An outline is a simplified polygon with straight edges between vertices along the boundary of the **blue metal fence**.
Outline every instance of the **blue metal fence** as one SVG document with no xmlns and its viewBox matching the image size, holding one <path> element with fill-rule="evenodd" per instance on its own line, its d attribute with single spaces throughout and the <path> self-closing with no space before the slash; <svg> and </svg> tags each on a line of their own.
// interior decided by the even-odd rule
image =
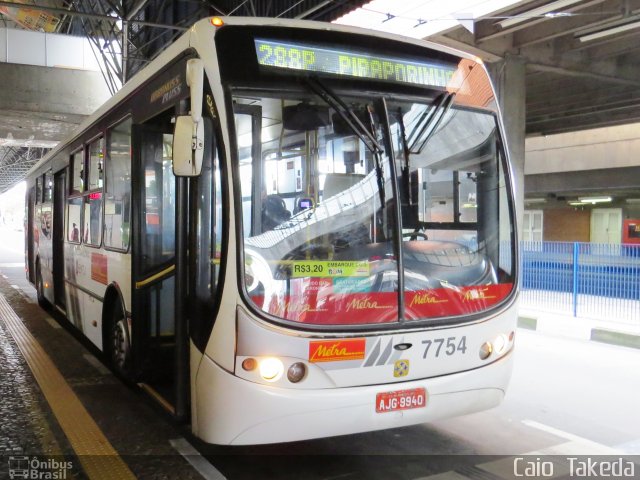
<svg viewBox="0 0 640 480">
<path fill-rule="evenodd" d="M 633 322 L 640 321 L 640 245 L 621 245 L 559 242 L 521 242 L 522 273 L 522 306 L 568 313 L 577 316 L 603 319 L 624 322 Z"/>
</svg>

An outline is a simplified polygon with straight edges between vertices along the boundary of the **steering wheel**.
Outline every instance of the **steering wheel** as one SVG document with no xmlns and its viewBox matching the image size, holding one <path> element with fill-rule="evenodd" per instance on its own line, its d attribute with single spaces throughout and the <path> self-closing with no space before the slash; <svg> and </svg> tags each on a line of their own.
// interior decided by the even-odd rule
<svg viewBox="0 0 640 480">
<path fill-rule="evenodd" d="M 410 237 L 410 240 L 416 240 L 418 236 L 419 237 L 425 240 L 429 240 L 426 234 L 421 232 L 407 232 L 402 234 L 402 237 Z"/>
</svg>

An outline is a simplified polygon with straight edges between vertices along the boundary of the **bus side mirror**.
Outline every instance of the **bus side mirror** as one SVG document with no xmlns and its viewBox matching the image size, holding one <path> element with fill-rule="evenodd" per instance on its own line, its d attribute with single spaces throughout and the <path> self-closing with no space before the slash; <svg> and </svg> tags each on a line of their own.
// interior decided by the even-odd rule
<svg viewBox="0 0 640 480">
<path fill-rule="evenodd" d="M 191 59 L 187 61 L 186 76 L 186 82 L 190 89 L 190 116 L 178 116 L 176 120 L 173 141 L 173 171 L 175 176 L 200 176 L 204 150 L 204 127 L 202 119 L 202 109 L 203 87 L 204 68 L 202 59 Z"/>
<path fill-rule="evenodd" d="M 195 122 L 190 114 L 176 117 L 173 141 L 173 171 L 175 176 L 200 176 L 204 153 L 204 121 Z"/>
</svg>

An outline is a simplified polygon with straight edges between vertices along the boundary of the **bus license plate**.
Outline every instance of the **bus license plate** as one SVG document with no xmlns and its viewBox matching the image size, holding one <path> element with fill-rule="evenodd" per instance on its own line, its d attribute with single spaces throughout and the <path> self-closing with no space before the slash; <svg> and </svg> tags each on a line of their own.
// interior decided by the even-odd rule
<svg viewBox="0 0 640 480">
<path fill-rule="evenodd" d="M 425 407 L 427 398 L 426 392 L 425 388 L 417 388 L 413 389 L 403 390 L 379 393 L 376 396 L 376 413 L 382 413 L 401 410 L 405 410 Z"/>
</svg>

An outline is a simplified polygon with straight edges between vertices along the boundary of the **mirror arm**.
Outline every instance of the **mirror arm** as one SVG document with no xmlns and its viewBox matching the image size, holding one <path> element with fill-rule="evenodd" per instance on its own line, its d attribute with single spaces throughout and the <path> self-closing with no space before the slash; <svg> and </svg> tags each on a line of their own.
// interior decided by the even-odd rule
<svg viewBox="0 0 640 480">
<path fill-rule="evenodd" d="M 191 59 L 187 61 L 186 78 L 186 82 L 190 89 L 190 113 L 194 123 L 197 124 L 201 121 L 202 115 L 203 86 L 204 68 L 202 59 Z"/>
</svg>

